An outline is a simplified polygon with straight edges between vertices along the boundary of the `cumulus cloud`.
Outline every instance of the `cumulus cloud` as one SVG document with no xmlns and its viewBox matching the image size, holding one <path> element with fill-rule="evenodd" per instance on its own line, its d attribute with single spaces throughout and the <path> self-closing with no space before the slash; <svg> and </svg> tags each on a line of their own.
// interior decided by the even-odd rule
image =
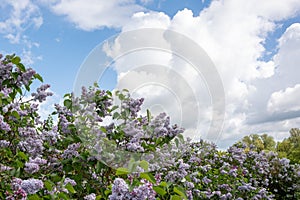
<svg viewBox="0 0 300 200">
<path fill-rule="evenodd" d="M 127 23 L 132 15 L 137 12 L 145 10 L 145 8 L 135 3 L 135 0 L 110 0 L 108 1 L 104 0 L 98 1 L 100 0 L 60 0 L 56 1 L 50 1 L 50 7 L 52 11 L 56 14 L 66 16 L 67 20 L 75 24 L 78 28 L 89 31 L 105 27 L 120 28 Z"/>
<path fill-rule="evenodd" d="M 269 112 L 283 112 L 296 111 L 300 111 L 300 106 L 299 102 L 300 96 L 300 84 L 298 84 L 293 87 L 286 88 L 285 90 L 281 90 L 273 93 L 272 94 L 268 103 L 268 107 L 267 108 Z"/>
<path fill-rule="evenodd" d="M 14 1 L 8 0 L 1 1 L 0 11 L 4 14 L 2 20 L 0 20 L 0 33 L 5 38 L 11 43 L 17 45 L 22 45 L 22 52 L 20 52 L 24 62 L 24 64 L 29 65 L 33 64 L 35 60 L 40 60 L 42 56 L 35 56 L 33 53 L 32 48 L 38 48 L 40 44 L 34 41 L 26 35 L 26 31 L 30 29 L 38 29 L 42 26 L 43 22 L 43 18 L 41 12 L 39 8 L 35 3 L 30 0 L 18 0 Z"/>
<path fill-rule="evenodd" d="M 22 38 L 22 34 L 28 29 L 32 27 L 35 28 L 39 28 L 43 23 L 43 19 L 41 15 L 40 11 L 37 5 L 35 5 L 32 1 L 28 0 L 17 0 L 13 1 L 7 0 L 5 0 L 1 2 L 1 7 L 2 13 L 7 13 L 7 14 L 3 16 L 8 16 L 2 21 L 0 21 L 0 33 L 4 34 L 7 39 L 12 43 L 15 44 L 19 43 Z"/>
<path fill-rule="evenodd" d="M 299 45 L 293 41 L 297 37 L 295 25 L 291 26 L 279 41 L 278 54 L 273 58 L 265 61 L 264 57 L 267 53 L 265 46 L 266 39 L 270 33 L 274 32 L 280 25 L 279 21 L 293 17 L 299 13 L 300 9 L 300 2 L 291 0 L 285 2 L 281 1 L 267 2 L 226 0 L 224 1 L 213 1 L 209 7 L 205 9 L 197 16 L 190 10 L 186 9 L 179 11 L 171 20 L 165 13 L 149 12 L 142 12 L 134 14 L 131 21 L 123 27 L 123 31 L 131 30 L 142 28 L 156 27 L 175 30 L 186 35 L 202 47 L 212 59 L 220 75 L 224 85 L 226 102 L 226 109 L 224 125 L 222 135 L 220 139 L 227 139 L 226 143 L 218 144 L 221 146 L 225 146 L 241 137 L 254 131 L 259 132 L 274 132 L 275 127 L 279 129 L 285 119 L 283 117 L 276 125 L 270 126 L 268 130 L 260 123 L 263 121 L 268 121 L 270 116 L 267 113 L 267 108 L 268 96 L 275 92 L 278 87 L 272 87 L 265 89 L 262 84 L 271 80 L 277 79 L 277 84 L 283 81 L 287 84 L 291 84 L 291 81 L 285 80 L 278 76 L 278 69 L 282 70 L 282 73 L 286 73 L 285 79 L 288 79 L 292 70 L 287 69 L 299 63 Z M 197 101 L 201 102 L 203 110 L 201 112 L 205 118 L 201 119 L 202 127 L 211 125 L 208 123 L 212 118 L 212 113 L 207 110 L 212 107 L 203 87 L 196 87 L 205 82 L 205 77 L 202 79 L 188 71 L 192 68 L 186 63 L 182 62 L 171 54 L 163 64 L 169 66 L 174 70 L 181 74 L 187 74 L 184 78 L 199 93 Z M 121 71 L 119 79 L 123 76 L 126 71 L 130 70 L 125 63 L 143 59 L 152 62 L 160 57 L 153 53 L 151 54 L 147 53 L 147 56 L 141 54 L 132 58 L 126 56 L 126 62 L 116 62 L 117 67 L 117 71 Z M 139 79 L 148 80 L 145 76 L 150 74 L 141 74 L 134 72 L 130 77 L 131 84 L 139 84 Z M 171 94 L 168 98 L 165 92 L 161 91 L 160 95 L 156 95 L 157 102 L 162 102 L 166 99 L 173 99 Z M 261 114 L 260 122 L 249 121 L 250 116 L 254 111 L 256 117 Z M 178 96 L 186 96 L 186 90 L 181 91 L 176 89 Z M 185 115 L 184 117 L 189 120 L 195 120 L 195 116 L 191 115 Z M 266 93 L 265 98 L 261 98 L 261 93 L 269 89 Z M 191 102 L 187 97 L 184 102 L 187 106 Z M 124 86 L 128 86 L 123 82 L 119 82 L 119 87 Z M 170 108 L 177 105 L 169 102 Z M 204 137 L 207 129 L 202 129 Z M 152 90 L 148 87 L 149 97 Z M 147 93 L 143 92 L 144 95 L 147 99 Z M 170 81 L 172 77 L 165 78 Z M 276 118 L 272 120 L 276 124 Z M 123 45 L 118 43 L 119 47 Z M 191 125 L 185 128 L 191 128 Z"/>
</svg>

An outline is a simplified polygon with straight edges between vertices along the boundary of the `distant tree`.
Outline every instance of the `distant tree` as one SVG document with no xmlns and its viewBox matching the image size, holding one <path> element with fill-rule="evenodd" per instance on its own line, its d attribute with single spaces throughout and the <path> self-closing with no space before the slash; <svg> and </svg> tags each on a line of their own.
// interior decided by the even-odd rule
<svg viewBox="0 0 300 200">
<path fill-rule="evenodd" d="M 298 128 L 293 128 L 290 130 L 290 134 L 289 138 L 285 139 L 281 142 L 278 142 L 276 149 L 280 157 L 285 157 L 289 159 L 292 163 L 300 163 L 300 129 Z"/>
<path fill-rule="evenodd" d="M 261 135 L 255 134 L 251 134 L 251 135 L 243 137 L 241 141 L 240 142 L 244 143 L 247 147 L 247 149 L 251 149 L 257 151 L 257 152 L 266 151 L 275 151 L 276 143 L 273 137 L 266 134 Z"/>
</svg>

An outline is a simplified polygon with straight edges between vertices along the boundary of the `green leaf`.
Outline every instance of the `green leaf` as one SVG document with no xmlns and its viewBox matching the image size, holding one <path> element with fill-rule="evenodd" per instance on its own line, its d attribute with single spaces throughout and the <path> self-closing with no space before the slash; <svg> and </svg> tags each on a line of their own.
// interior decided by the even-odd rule
<svg viewBox="0 0 300 200">
<path fill-rule="evenodd" d="M 99 195 L 97 197 L 96 195 L 96 200 L 101 200 L 103 198 L 101 197 L 103 196 Z"/>
<path fill-rule="evenodd" d="M 11 60 L 12 63 L 17 65 L 18 64 L 19 64 L 21 60 L 20 57 L 17 56 L 15 57 Z"/>
<path fill-rule="evenodd" d="M 143 160 L 139 162 L 140 167 L 141 167 L 146 171 L 148 171 L 149 165 L 149 163 L 147 161 Z"/>
<path fill-rule="evenodd" d="M 162 187 L 158 186 L 153 186 L 153 190 L 160 195 L 163 196 L 167 193 Z"/>
<path fill-rule="evenodd" d="M 64 193 L 62 192 L 61 191 L 58 195 L 58 197 L 62 198 L 66 200 L 69 200 L 68 196 Z"/>
<path fill-rule="evenodd" d="M 22 94 L 22 89 L 20 88 L 16 88 L 16 90 L 21 96 Z"/>
<path fill-rule="evenodd" d="M 174 187 L 173 191 L 182 197 L 182 198 L 187 199 L 187 197 L 185 193 L 184 189 L 178 186 L 179 187 Z"/>
<path fill-rule="evenodd" d="M 142 173 L 141 172 L 140 177 L 145 179 L 149 181 L 154 184 L 156 183 L 155 177 L 150 173 Z"/>
<path fill-rule="evenodd" d="M 39 75 L 41 74 L 36 74 L 38 73 L 34 74 L 34 78 L 35 78 L 41 81 L 42 82 L 43 82 L 43 78 Z"/>
<path fill-rule="evenodd" d="M 20 151 L 21 152 L 18 152 L 17 156 L 18 154 L 18 158 L 19 157 L 27 161 L 28 161 L 28 157 L 25 153 Z"/>
<path fill-rule="evenodd" d="M 163 180 L 160 184 L 160 186 L 167 187 L 169 185 L 165 182 Z"/>
<path fill-rule="evenodd" d="M 173 139 L 175 140 L 176 147 L 178 147 L 179 143 L 179 139 L 177 138 Z"/>
<path fill-rule="evenodd" d="M 28 199 L 29 200 L 40 200 L 40 197 L 36 194 L 32 195 L 31 195 L 27 197 Z"/>
<path fill-rule="evenodd" d="M 147 117 L 149 123 L 151 119 L 151 114 L 148 108 L 147 110 Z"/>
<path fill-rule="evenodd" d="M 28 91 L 30 91 L 30 87 L 27 85 L 25 85 L 25 89 Z"/>
<path fill-rule="evenodd" d="M 51 181 L 47 180 L 44 182 L 45 187 L 48 191 L 52 191 L 53 183 Z"/>
<path fill-rule="evenodd" d="M 121 168 L 123 167 L 119 168 L 116 170 L 116 175 L 127 175 L 129 172 L 130 171 L 126 168 Z"/>
<path fill-rule="evenodd" d="M 106 92 L 109 96 L 113 96 L 112 95 L 111 91 L 107 90 Z"/>
<path fill-rule="evenodd" d="M 76 194 L 76 192 L 73 186 L 69 183 L 64 187 L 68 190 L 68 191 L 74 194 L 75 192 Z"/>
<path fill-rule="evenodd" d="M 17 66 L 20 70 L 21 72 L 25 72 L 26 70 L 25 66 L 21 63 L 18 63 Z"/>
<path fill-rule="evenodd" d="M 51 174 L 51 180 L 54 182 L 59 182 L 62 178 L 62 177 L 55 173 L 53 174 Z"/>
<path fill-rule="evenodd" d="M 171 200 L 182 200 L 182 198 L 180 196 L 176 195 L 172 195 L 170 199 Z"/>
<path fill-rule="evenodd" d="M 15 110 L 11 112 L 11 115 L 15 117 L 16 119 L 20 119 L 20 117 L 17 111 L 15 111 Z"/>
<path fill-rule="evenodd" d="M 65 99 L 64 102 L 64 106 L 68 108 L 71 108 L 72 104 L 72 101 L 69 99 Z"/>
<path fill-rule="evenodd" d="M 119 99 L 122 101 L 126 99 L 124 98 L 126 98 L 124 94 L 120 93 L 122 94 L 119 94 Z"/>
<path fill-rule="evenodd" d="M 119 106 L 116 105 L 112 107 L 111 110 L 112 111 L 116 110 L 116 108 L 117 110 Z"/>
<path fill-rule="evenodd" d="M 120 116 L 121 115 L 117 112 L 116 111 L 113 115 L 113 119 L 118 119 Z"/>
</svg>

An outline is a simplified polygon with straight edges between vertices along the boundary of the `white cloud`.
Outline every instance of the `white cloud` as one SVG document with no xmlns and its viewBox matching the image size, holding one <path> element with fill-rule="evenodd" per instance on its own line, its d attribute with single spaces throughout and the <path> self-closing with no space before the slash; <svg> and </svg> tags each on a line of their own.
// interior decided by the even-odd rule
<svg viewBox="0 0 300 200">
<path fill-rule="evenodd" d="M 138 29 L 143 28 L 157 28 L 166 29 L 170 24 L 170 17 L 164 13 L 162 12 L 155 12 L 151 11 L 153 12 L 146 12 L 148 13 L 142 12 L 138 12 L 132 15 L 131 20 L 130 18 L 130 23 L 125 24 L 122 28 L 122 31 L 126 31 Z"/>
<path fill-rule="evenodd" d="M 3 34 L 3 37 L 7 39 L 10 43 L 18 45 L 22 45 L 22 52 L 18 52 L 22 57 L 23 63 L 27 65 L 32 65 L 35 60 L 40 60 L 42 56 L 33 55 L 32 48 L 39 48 L 39 43 L 33 41 L 26 35 L 26 31 L 30 29 L 38 29 L 42 26 L 43 22 L 43 18 L 39 8 L 33 1 L 29 0 L 2 0 L 0 9 L 2 13 L 6 13 L 3 18 L 0 22 L 0 34 Z M 16 49 L 13 51 L 17 51 Z"/>
<path fill-rule="evenodd" d="M 272 94 L 268 103 L 268 111 L 271 112 L 283 112 L 296 111 L 300 111 L 300 106 L 299 102 L 300 96 L 300 84 L 298 84 L 293 87 L 289 87 L 284 90 L 282 90 L 272 93 Z"/>
<path fill-rule="evenodd" d="M 278 76 L 278 70 L 276 71 L 275 67 L 283 68 L 283 66 L 288 65 L 282 69 L 286 75 L 286 79 L 292 74 L 297 77 L 299 73 L 295 73 L 290 68 L 299 64 L 299 43 L 295 41 L 297 36 L 295 25 L 290 27 L 279 42 L 278 53 L 273 59 L 265 60 L 262 58 L 267 54 L 264 44 L 269 33 L 273 32 L 280 26 L 279 21 L 293 17 L 299 13 L 300 9 L 300 2 L 292 0 L 290 1 L 253 1 L 225 0 L 223 1 L 213 1 L 209 7 L 205 9 L 196 17 L 188 8 L 180 11 L 171 19 L 163 13 L 151 12 L 142 12 L 134 14 L 131 21 L 123 27 L 122 31 L 132 30 L 140 28 L 158 27 L 175 30 L 188 36 L 203 48 L 213 60 L 220 74 L 225 88 L 226 102 L 226 110 L 224 128 L 223 134 L 221 139 L 226 139 L 220 146 L 225 146 L 239 139 L 244 135 L 255 132 L 275 132 L 281 128 L 283 121 L 273 121 L 273 126 L 271 125 L 266 128 L 264 124 L 248 124 L 248 114 L 254 111 L 253 108 L 262 104 L 267 103 L 268 99 L 261 99 L 260 92 L 264 91 L 263 85 L 257 85 L 256 82 L 261 81 L 271 80 Z M 163 61 L 163 65 L 168 65 L 181 74 L 190 74 L 184 77 L 187 81 L 195 86 L 203 80 L 188 72 L 190 68 L 186 65 L 173 57 L 170 58 L 164 57 L 171 60 L 167 63 Z M 126 57 L 126 62 L 117 63 L 123 74 L 131 68 L 122 67 L 127 62 L 133 62 L 144 59 L 150 62 L 156 60 L 159 56 L 147 53 L 147 56 L 140 55 L 133 58 Z M 198 97 L 204 97 L 202 102 L 204 108 L 200 113 L 206 113 L 203 119 L 203 124 L 208 125 L 207 120 L 211 119 L 211 112 L 204 110 L 211 107 L 209 99 L 206 99 L 204 92 Z M 130 78 L 131 84 L 140 82 L 133 80 L 148 79 L 143 75 L 135 73 Z M 163 92 L 155 98 L 157 102 L 164 102 L 165 99 L 173 99 L 172 95 L 167 96 Z M 177 95 L 184 97 L 187 93 L 183 90 L 177 90 Z M 259 110 L 255 108 L 256 114 L 267 110 L 266 105 Z M 184 115 L 189 120 L 193 120 L 194 115 Z M 282 41 L 290 37 L 295 38 L 286 42 Z M 190 102 L 187 97 L 184 102 L 188 105 Z M 176 104 L 169 103 L 171 109 Z M 289 80 L 284 80 L 287 84 L 291 84 Z M 289 127 L 285 128 L 287 135 Z M 123 46 L 119 42 L 118 47 Z M 250 97 L 258 101 L 252 101 Z M 167 78 L 170 82 L 172 77 Z M 271 92 L 273 88 L 268 88 Z M 127 85 L 123 82 L 119 82 L 122 84 Z M 206 129 L 202 129 L 204 133 Z"/>
<path fill-rule="evenodd" d="M 279 44 L 278 46 L 279 50 L 277 55 L 274 56 L 274 61 L 276 66 L 278 66 L 278 77 L 279 75 L 282 83 L 283 81 L 283 84 L 287 83 L 289 84 L 282 87 L 284 87 L 291 86 L 296 84 L 299 83 L 299 78 L 300 70 L 299 66 L 300 60 L 300 23 L 295 23 L 286 29 L 286 30 L 279 40 Z"/>
<path fill-rule="evenodd" d="M 153 3 L 155 1 L 153 0 L 140 0 L 141 3 L 146 5 L 149 4 Z"/>
<path fill-rule="evenodd" d="M 12 43 L 15 44 L 19 43 L 23 33 L 29 28 L 31 27 L 38 28 L 42 25 L 43 21 L 40 11 L 37 5 L 35 5 L 32 1 L 28 0 L 5 0 L 1 2 L 1 9 L 3 13 L 8 13 L 6 18 L 2 21 L 0 21 L 0 33 L 4 34 L 7 39 Z"/>
<path fill-rule="evenodd" d="M 85 30 L 93 30 L 102 28 L 106 26 L 107 27 L 120 28 L 124 25 L 129 22 L 130 17 L 136 12 L 146 10 L 141 6 L 137 5 L 134 0 L 100 0 L 59 0 L 51 3 L 51 8 L 55 14 L 66 16 L 69 21 L 73 23 L 79 28 Z"/>
</svg>

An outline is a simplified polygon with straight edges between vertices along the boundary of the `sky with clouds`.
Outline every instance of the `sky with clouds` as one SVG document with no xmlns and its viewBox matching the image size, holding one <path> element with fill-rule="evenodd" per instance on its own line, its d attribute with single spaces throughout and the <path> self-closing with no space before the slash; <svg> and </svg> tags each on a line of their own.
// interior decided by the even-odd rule
<svg viewBox="0 0 300 200">
<path fill-rule="evenodd" d="M 90 0 L 0 0 L 0 53 L 5 54 L 15 53 L 21 56 L 24 63 L 36 69 L 44 78 L 45 82 L 50 83 L 55 94 L 54 98 L 59 101 L 63 94 L 72 91 L 74 83 L 83 64 L 94 49 L 100 44 L 115 35 L 144 28 L 156 28 L 174 31 L 201 47 L 211 60 L 223 85 L 225 106 L 224 110 L 212 100 L 213 96 L 209 83 L 213 76 L 208 76 L 203 72 L 199 74 L 191 64 L 174 53 L 176 46 L 169 41 L 173 40 L 163 35 L 144 35 L 140 42 L 145 43 L 154 38 L 164 44 L 169 51 L 145 49 L 131 53 L 116 59 L 103 76 L 100 82 L 105 89 L 126 88 L 133 90 L 134 95 L 146 97 L 145 107 L 150 107 L 155 114 L 163 110 L 171 115 L 172 122 L 182 124 L 187 130 L 187 135 L 196 139 L 200 138 L 209 139 L 210 130 L 222 130 L 213 138 L 220 148 L 225 148 L 247 134 L 256 133 L 266 133 L 278 140 L 288 136 L 290 128 L 299 127 L 300 121 L 300 4 L 300 0 L 213 0 Z M 116 52 L 123 47 L 130 45 L 130 41 L 115 36 L 111 49 L 102 49 L 107 56 L 113 58 Z M 186 49 L 194 54 L 193 49 Z M 214 119 L 220 123 L 214 124 Z"/>
</svg>

